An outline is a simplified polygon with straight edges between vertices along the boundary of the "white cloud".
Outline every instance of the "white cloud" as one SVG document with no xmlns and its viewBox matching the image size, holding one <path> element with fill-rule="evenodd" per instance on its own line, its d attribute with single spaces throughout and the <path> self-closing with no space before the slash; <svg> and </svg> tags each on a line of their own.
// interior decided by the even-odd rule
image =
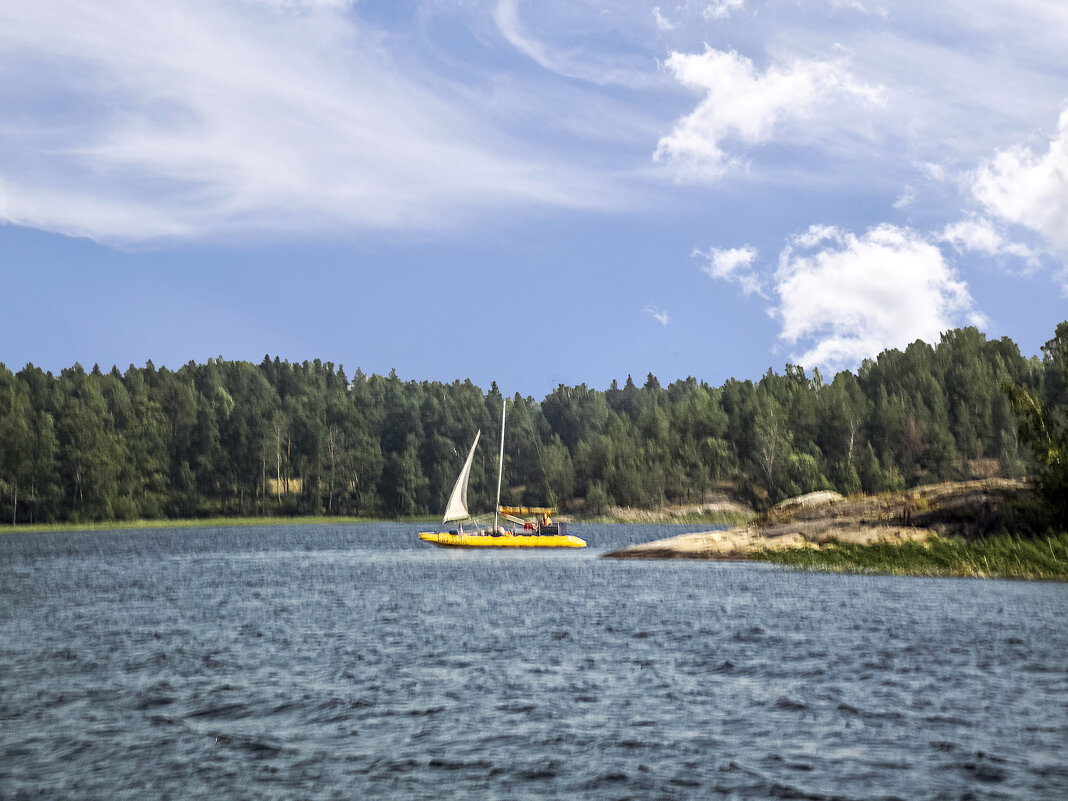
<svg viewBox="0 0 1068 801">
<path fill-rule="evenodd" d="M 886 8 L 882 6 L 877 6 L 870 8 L 866 5 L 858 0 L 831 0 L 831 7 L 837 9 L 845 9 L 857 11 L 868 14 L 873 14 L 884 18 L 888 18 L 888 12 Z"/>
<path fill-rule="evenodd" d="M 531 35 L 524 26 L 519 14 L 519 0 L 499 0 L 492 13 L 500 33 L 509 44 L 550 72 L 603 86 L 617 85 L 635 89 L 648 87 L 652 81 L 647 67 L 651 60 L 643 59 L 637 62 L 630 62 L 615 55 L 607 56 L 584 47 L 556 47 Z"/>
<path fill-rule="evenodd" d="M 695 250 L 691 253 L 691 257 L 701 257 L 707 262 L 701 269 L 712 278 L 740 283 L 745 295 L 756 294 L 763 295 L 760 277 L 753 268 L 753 264 L 758 254 L 756 249 L 750 246 L 729 249 L 711 248 L 707 251 Z"/>
<path fill-rule="evenodd" d="M 248 3 L 292 10 L 303 10 L 320 8 L 333 9 L 344 9 L 355 5 L 360 0 L 244 0 Z"/>
<path fill-rule="evenodd" d="M 659 6 L 653 8 L 652 13 L 659 30 L 664 31 L 671 31 L 675 29 L 675 24 L 661 14 L 661 10 Z"/>
<path fill-rule="evenodd" d="M 716 0 L 706 5 L 702 12 L 705 19 L 713 20 L 724 19 L 728 18 L 732 12 L 742 10 L 745 4 L 745 0 Z"/>
<path fill-rule="evenodd" d="M 570 68 L 561 64 L 561 59 L 541 42 L 527 35 L 521 25 L 518 10 L 518 0 L 500 0 L 495 9 L 494 15 L 499 29 L 506 40 L 516 48 L 545 68 L 554 72 L 571 72 Z"/>
<path fill-rule="evenodd" d="M 902 209 L 907 207 L 912 204 L 916 197 L 914 189 L 910 186 L 906 185 L 902 194 L 893 204 L 894 209 Z"/>
<path fill-rule="evenodd" d="M 1040 264 L 1040 255 L 1028 246 L 1022 243 L 1008 241 L 989 219 L 978 217 L 973 217 L 945 226 L 941 238 L 960 252 L 971 251 L 985 254 L 993 257 L 1008 256 L 1022 260 L 1032 269 Z"/>
<path fill-rule="evenodd" d="M 1038 156 L 1025 146 L 1016 146 L 1000 152 L 990 161 L 983 163 L 973 177 L 972 192 L 989 213 L 1003 221 L 1024 226 L 1041 234 L 1058 250 L 1068 250 L 1068 108 L 1060 114 L 1058 135 L 1050 141 L 1047 153 Z"/>
<path fill-rule="evenodd" d="M 994 228 L 989 220 L 973 218 L 945 226 L 942 238 L 960 250 L 972 250 L 994 255 L 1000 251 L 1004 243 L 1003 238 Z"/>
<path fill-rule="evenodd" d="M 659 140 L 654 159 L 675 165 L 680 180 L 713 180 L 740 163 L 740 158 L 727 152 L 727 143 L 733 140 L 747 146 L 769 142 L 787 122 L 811 120 L 819 109 L 830 112 L 825 106 L 831 99 L 879 102 L 879 90 L 859 82 L 840 62 L 797 60 L 787 66 L 771 65 L 761 74 L 751 60 L 731 51 L 718 51 L 706 46 L 705 52 L 690 54 L 673 52 L 663 65 L 681 84 L 704 95 L 693 112 L 677 122 L 672 132 Z M 804 142 L 806 135 L 802 130 L 793 130 L 789 136 Z"/>
<path fill-rule="evenodd" d="M 518 145 L 502 136 L 461 92 L 449 98 L 448 87 L 412 77 L 392 62 L 386 35 L 361 23 L 340 0 L 232 2 L 133 0 L 85 3 L 74 0 L 0 1 L 0 185 L 2 221 L 116 242 L 252 231 L 430 227 L 500 204 L 598 205 L 596 185 L 579 171 L 514 155 Z"/>
<path fill-rule="evenodd" d="M 775 280 L 779 302 L 772 315 L 782 323 L 781 340 L 806 349 L 792 358 L 807 367 L 819 365 L 834 370 L 855 366 L 864 358 L 873 357 L 888 347 L 903 347 L 916 339 L 936 341 L 941 332 L 958 326 L 964 321 L 981 325 L 982 317 L 975 312 L 966 284 L 954 274 L 939 248 L 912 230 L 883 224 L 859 237 L 829 226 L 814 227 L 791 241 L 781 254 Z"/>
<path fill-rule="evenodd" d="M 946 169 L 943 165 L 931 162 L 926 162 L 920 165 L 926 176 L 932 181 L 937 183 L 941 183 L 945 181 L 947 176 Z"/>
<path fill-rule="evenodd" d="M 666 311 L 662 310 L 655 306 L 647 306 L 643 311 L 649 315 L 663 326 L 666 327 L 670 321 L 670 317 Z"/>
<path fill-rule="evenodd" d="M 814 248 L 826 241 L 836 239 L 840 236 L 840 232 L 836 227 L 828 225 L 815 224 L 810 226 L 806 232 L 794 236 L 791 241 L 792 247 L 810 249 Z"/>
</svg>

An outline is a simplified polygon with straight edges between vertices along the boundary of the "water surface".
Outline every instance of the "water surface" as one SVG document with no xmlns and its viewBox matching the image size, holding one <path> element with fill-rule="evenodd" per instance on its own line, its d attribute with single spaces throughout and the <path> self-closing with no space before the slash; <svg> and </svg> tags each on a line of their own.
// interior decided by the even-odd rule
<svg viewBox="0 0 1068 801">
<path fill-rule="evenodd" d="M 0 798 L 571 798 L 1048 799 L 1068 797 L 1068 632 L 1068 584 L 804 574 L 756 564 L 603 560 L 598 555 L 622 545 L 695 529 L 663 526 L 581 526 L 590 549 L 538 553 L 449 551 L 417 542 L 415 525 L 351 525 L 0 535 Z"/>
</svg>

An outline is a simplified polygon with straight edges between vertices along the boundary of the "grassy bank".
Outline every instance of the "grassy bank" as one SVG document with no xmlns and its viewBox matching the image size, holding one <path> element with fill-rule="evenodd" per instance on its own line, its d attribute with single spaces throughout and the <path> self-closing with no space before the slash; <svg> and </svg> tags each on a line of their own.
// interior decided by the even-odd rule
<svg viewBox="0 0 1068 801">
<path fill-rule="evenodd" d="M 68 531 L 99 531 L 209 527 L 271 526 L 282 525 L 347 525 L 357 523 L 397 522 L 404 523 L 427 523 L 438 522 L 439 518 L 417 516 L 388 520 L 377 518 L 359 518 L 332 516 L 298 516 L 294 517 L 224 517 L 189 519 L 165 519 L 122 521 L 87 522 L 77 523 L 70 522 L 35 524 L 21 524 L 13 526 L 0 526 L 0 533 Z"/>
<path fill-rule="evenodd" d="M 790 549 L 757 552 L 749 557 L 755 560 L 778 563 L 803 569 L 838 572 L 904 575 L 1010 578 L 1045 580 L 1068 580 L 1068 532 L 1055 535 L 1026 539 L 1010 535 L 994 536 L 972 541 L 955 538 L 932 538 L 926 542 L 882 543 L 864 546 L 833 542 L 816 549 Z"/>
</svg>

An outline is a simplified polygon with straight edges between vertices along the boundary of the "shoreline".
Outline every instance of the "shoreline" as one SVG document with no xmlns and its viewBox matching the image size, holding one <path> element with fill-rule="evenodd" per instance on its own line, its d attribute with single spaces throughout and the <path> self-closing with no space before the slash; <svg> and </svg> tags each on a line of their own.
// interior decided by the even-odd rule
<svg viewBox="0 0 1068 801">
<path fill-rule="evenodd" d="M 0 536 L 6 533 L 40 533 L 64 531 L 100 531 L 129 530 L 288 525 L 337 525 L 383 523 L 402 523 L 440 525 L 440 517 L 416 515 L 408 517 L 295 516 L 291 517 L 262 516 L 186 518 L 167 518 L 144 520 L 36 523 L 0 524 Z M 754 512 L 736 503 L 722 509 L 720 504 L 707 504 L 669 507 L 653 509 L 612 508 L 599 515 L 553 515 L 562 522 L 581 524 L 621 524 L 638 523 L 736 525 L 748 523 L 756 516 Z"/>
<path fill-rule="evenodd" d="M 728 525 L 727 529 L 692 531 L 603 553 L 602 558 L 674 559 L 766 562 L 806 571 L 878 575 L 899 575 L 1068 581 L 1068 531 L 1024 537 L 1012 533 L 1021 509 L 1034 502 L 1034 491 L 1025 483 L 1000 478 L 922 486 L 902 492 L 846 498 L 834 492 L 818 492 L 786 500 L 759 516 L 743 505 L 721 498 L 709 502 L 652 509 L 610 508 L 598 515 L 560 515 L 558 519 L 576 524 Z M 63 532 L 136 531 L 197 528 L 228 528 L 290 525 L 339 526 L 384 523 L 437 526 L 438 517 L 249 516 L 117 521 L 39 523 L 0 527 L 0 535 Z"/>
<path fill-rule="evenodd" d="M 1032 539 L 1023 539 L 1011 534 L 993 535 L 981 541 L 969 542 L 957 538 L 944 539 L 935 535 L 926 541 L 897 544 L 881 543 L 864 546 L 837 543 L 817 551 L 796 551 L 759 552 L 752 555 L 751 560 L 777 564 L 800 571 L 868 575 L 876 575 L 1068 582 L 1068 531 Z"/>
<path fill-rule="evenodd" d="M 0 535 L 11 533 L 82 532 L 198 528 L 217 528 L 292 525 L 343 525 L 377 523 L 407 523 L 416 524 L 433 522 L 438 519 L 421 517 L 401 518 L 302 516 L 288 517 L 226 517 L 190 518 L 120 521 L 101 521 L 81 523 L 67 522 L 24 524 L 0 526 Z"/>
<path fill-rule="evenodd" d="M 846 498 L 834 492 L 818 492 L 783 501 L 745 527 L 691 533 L 633 545 L 603 554 L 607 558 L 741 560 L 771 562 L 807 570 L 883 574 L 1068 580 L 1068 532 L 1026 538 L 1010 533 L 1020 509 L 1033 501 L 1033 491 L 1025 482 L 1003 479 L 987 479 L 923 486 L 900 492 Z"/>
</svg>

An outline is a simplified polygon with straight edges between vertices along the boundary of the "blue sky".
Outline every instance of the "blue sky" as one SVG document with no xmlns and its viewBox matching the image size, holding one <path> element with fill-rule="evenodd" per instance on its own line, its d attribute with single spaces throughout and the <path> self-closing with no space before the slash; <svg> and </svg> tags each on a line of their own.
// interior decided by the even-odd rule
<svg viewBox="0 0 1068 801">
<path fill-rule="evenodd" d="M 1068 311 L 1068 6 L 1060 0 L 897 2 L 838 0 L 672 2 L 475 0 L 101 0 L 0 0 L 0 360 L 16 370 L 29 361 L 53 372 L 74 364 L 178 366 L 215 356 L 259 362 L 266 353 L 296 362 L 313 358 L 409 379 L 495 381 L 506 391 L 541 397 L 561 382 L 605 388 L 613 379 L 752 378 L 792 361 L 831 375 L 881 351 L 972 323 L 1034 355 Z"/>
</svg>

